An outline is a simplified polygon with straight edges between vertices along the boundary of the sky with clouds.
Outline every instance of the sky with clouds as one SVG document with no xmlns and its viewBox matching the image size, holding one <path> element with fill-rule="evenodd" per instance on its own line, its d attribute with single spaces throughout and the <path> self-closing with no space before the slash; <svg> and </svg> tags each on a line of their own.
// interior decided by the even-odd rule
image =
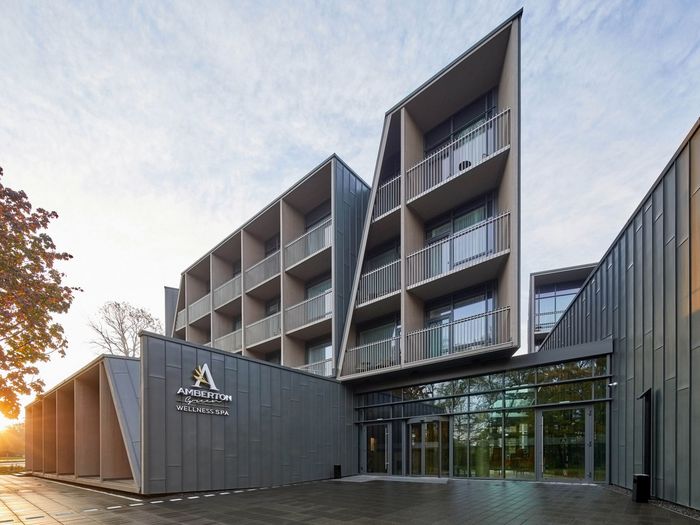
<svg viewBox="0 0 700 525">
<path fill-rule="evenodd" d="M 72 347 L 66 357 L 41 367 L 49 387 L 96 356 L 86 322 L 106 300 L 126 300 L 163 316 L 163 285 L 177 286 L 182 270 L 334 151 L 369 182 L 372 178 L 385 111 L 522 6 L 522 178 L 523 306 L 527 295 L 527 276 L 531 271 L 595 261 L 601 256 L 700 114 L 700 4 L 696 1 L 623 2 L 469 1 L 267 2 L 36 2 L 0 0 L 3 15 L 0 19 L 0 159 L 6 186 L 27 191 L 33 204 L 58 211 L 60 217 L 49 230 L 60 248 L 75 255 L 65 267 L 68 283 L 85 289 L 62 320 Z"/>
</svg>

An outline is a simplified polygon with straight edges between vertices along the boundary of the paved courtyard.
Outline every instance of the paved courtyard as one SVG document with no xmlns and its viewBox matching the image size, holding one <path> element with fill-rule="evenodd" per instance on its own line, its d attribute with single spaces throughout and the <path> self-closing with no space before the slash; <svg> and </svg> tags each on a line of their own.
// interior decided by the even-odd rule
<svg viewBox="0 0 700 525">
<path fill-rule="evenodd" d="M 655 505 L 634 504 L 627 496 L 605 487 L 516 482 L 452 480 L 440 483 L 429 483 L 369 480 L 364 481 L 326 481 L 274 488 L 266 490 L 230 491 L 151 498 L 143 498 L 101 492 L 35 478 L 0 475 L 0 524 L 13 523 L 46 524 L 66 523 L 147 524 L 282 523 L 346 524 L 411 523 L 555 524 L 560 523 L 585 524 L 696 524 L 700 523 Z"/>
</svg>

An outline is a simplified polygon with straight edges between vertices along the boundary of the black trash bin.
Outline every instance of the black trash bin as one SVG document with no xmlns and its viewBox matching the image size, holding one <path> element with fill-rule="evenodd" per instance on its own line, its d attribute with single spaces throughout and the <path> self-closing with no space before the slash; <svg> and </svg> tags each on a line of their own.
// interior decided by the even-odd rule
<svg viewBox="0 0 700 525">
<path fill-rule="evenodd" d="M 650 476 L 646 474 L 635 474 L 633 477 L 633 490 L 632 495 L 633 501 L 642 503 L 646 503 L 649 501 L 650 493 Z"/>
<path fill-rule="evenodd" d="M 341 474 L 341 465 L 337 464 L 333 466 L 334 478 L 335 479 L 339 479 L 342 477 Z"/>
</svg>

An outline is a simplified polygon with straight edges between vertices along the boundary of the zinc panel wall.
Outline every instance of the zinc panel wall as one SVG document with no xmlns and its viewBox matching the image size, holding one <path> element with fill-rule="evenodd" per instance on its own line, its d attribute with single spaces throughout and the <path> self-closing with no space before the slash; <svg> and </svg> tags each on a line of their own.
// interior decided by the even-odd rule
<svg viewBox="0 0 700 525">
<path fill-rule="evenodd" d="M 166 493 L 228 489 L 275 485 L 333 477 L 333 465 L 340 464 L 345 475 L 355 473 L 357 466 L 356 445 L 350 452 L 341 445 L 355 443 L 356 437 L 351 399 L 344 386 L 338 382 L 182 342 L 144 335 L 142 339 L 142 353 L 143 493 Z M 191 387 L 193 368 L 207 363 L 219 392 L 232 395 L 228 417 L 176 411 L 176 393 L 179 387 Z"/>
<path fill-rule="evenodd" d="M 612 372 L 617 385 L 611 389 L 613 399 L 610 412 L 610 481 L 632 489 L 632 477 L 643 470 L 643 405 L 637 398 L 648 388 L 652 388 L 652 490 L 655 496 L 700 509 L 700 290 L 700 134 L 696 133 L 684 146 L 637 211 L 541 348 L 545 351 L 611 336 L 613 340 Z"/>
<path fill-rule="evenodd" d="M 339 357 L 340 340 L 344 332 L 353 280 L 357 266 L 357 262 L 362 233 L 368 205 L 370 190 L 360 179 L 341 162 L 337 160 L 333 160 L 334 172 L 334 223 L 333 288 L 335 299 L 335 314 L 334 346 L 336 363 Z"/>
</svg>

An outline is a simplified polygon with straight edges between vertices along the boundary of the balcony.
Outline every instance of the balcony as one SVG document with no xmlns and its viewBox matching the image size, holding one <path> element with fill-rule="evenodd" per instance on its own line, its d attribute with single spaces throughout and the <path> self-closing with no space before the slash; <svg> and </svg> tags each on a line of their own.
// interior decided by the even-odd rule
<svg viewBox="0 0 700 525">
<path fill-rule="evenodd" d="M 400 335 L 392 338 L 347 349 L 344 358 L 342 372 L 343 376 L 366 373 L 378 370 L 385 370 L 401 366 Z"/>
<path fill-rule="evenodd" d="M 245 327 L 245 336 L 246 346 L 249 347 L 260 344 L 280 336 L 281 332 L 281 316 L 279 312 L 247 326 Z"/>
<path fill-rule="evenodd" d="M 217 309 L 227 304 L 241 295 L 241 279 L 240 275 L 237 275 L 214 290 L 213 295 L 214 308 Z"/>
<path fill-rule="evenodd" d="M 213 346 L 216 348 L 229 352 L 239 352 L 242 348 L 242 330 L 239 329 L 224 336 L 215 339 Z"/>
<path fill-rule="evenodd" d="M 564 312 L 564 310 L 560 311 L 546 312 L 541 312 L 535 315 L 535 324 L 534 331 L 537 333 L 546 333 L 550 331 L 554 327 L 556 323 Z"/>
<path fill-rule="evenodd" d="M 250 268 L 245 273 L 245 291 L 249 292 L 262 284 L 267 282 L 280 273 L 280 251 L 278 250 L 257 263 Z M 278 290 L 271 290 L 274 296 L 278 293 Z M 273 286 L 269 288 L 277 288 Z"/>
<path fill-rule="evenodd" d="M 407 334 L 407 346 L 405 358 L 405 363 L 411 363 L 448 357 L 477 354 L 510 346 L 512 341 L 510 331 L 510 306 L 438 326 L 430 327 Z"/>
<path fill-rule="evenodd" d="M 325 377 L 331 377 L 333 374 L 332 357 L 321 361 L 297 367 L 297 369 L 310 373 Z"/>
<path fill-rule="evenodd" d="M 497 277 L 510 250 L 510 211 L 476 224 L 408 256 L 406 270 L 407 288 L 424 300 L 434 298 L 455 289 L 468 287 Z"/>
<path fill-rule="evenodd" d="M 209 293 L 203 297 L 199 299 L 193 303 L 188 307 L 188 313 L 189 323 L 192 324 L 209 314 L 211 309 L 210 302 L 211 297 Z"/>
<path fill-rule="evenodd" d="M 400 187 L 401 179 L 400 174 L 378 187 L 375 199 L 372 216 L 372 220 L 375 221 L 383 217 L 393 211 L 398 209 L 400 205 Z"/>
<path fill-rule="evenodd" d="M 175 327 L 175 331 L 177 331 L 181 330 L 185 328 L 187 322 L 186 315 L 186 309 L 181 309 L 183 310 L 178 311 L 176 316 Z"/>
<path fill-rule="evenodd" d="M 285 269 L 294 275 L 305 280 L 318 273 L 319 268 L 330 268 L 330 250 L 325 250 L 331 246 L 333 237 L 332 220 L 330 218 L 289 243 L 285 247 Z"/>
<path fill-rule="evenodd" d="M 331 328 L 330 322 L 333 310 L 333 297 L 332 290 L 328 290 L 322 294 L 311 298 L 286 309 L 285 314 L 285 332 L 306 339 L 317 337 L 329 332 Z M 328 321 L 324 323 L 320 322 Z"/>
<path fill-rule="evenodd" d="M 497 187 L 502 176 L 508 151 L 511 143 L 510 130 L 510 109 L 507 109 L 471 130 L 432 154 L 406 172 L 406 202 L 425 220 Z"/>
<path fill-rule="evenodd" d="M 361 277 L 358 285 L 357 298 L 357 307 L 398 291 L 400 287 L 400 260 L 397 260 L 371 271 L 364 273 Z"/>
</svg>

